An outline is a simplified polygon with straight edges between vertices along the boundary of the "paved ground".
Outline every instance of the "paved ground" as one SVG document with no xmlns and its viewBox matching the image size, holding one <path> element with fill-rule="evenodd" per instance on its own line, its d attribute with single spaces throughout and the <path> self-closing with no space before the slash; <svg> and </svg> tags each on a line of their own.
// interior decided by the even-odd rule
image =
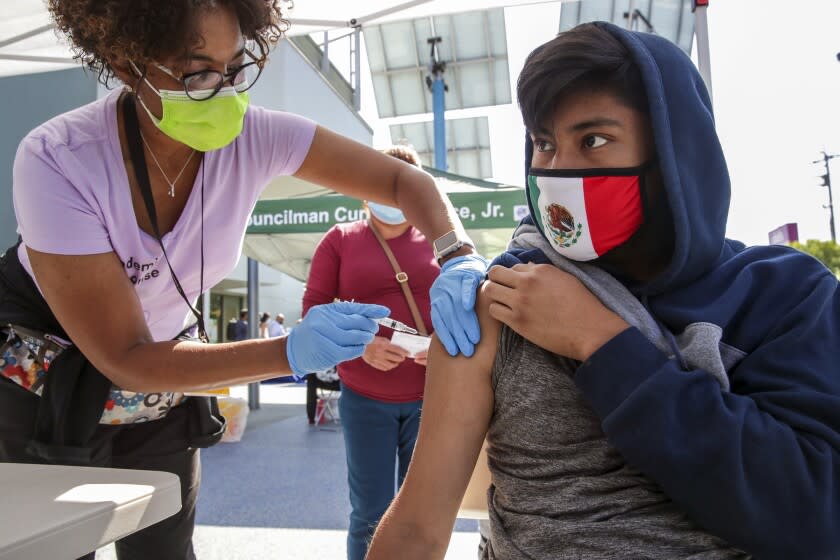
<svg viewBox="0 0 840 560">
<path fill-rule="evenodd" d="M 194 541 L 199 560 L 240 560 L 262 558 L 305 560 L 340 560 L 345 557 L 345 540 L 350 509 L 347 493 L 343 440 L 340 424 L 327 424 L 318 428 L 307 425 L 305 414 L 305 388 L 301 385 L 261 385 L 261 410 L 250 412 L 246 432 L 240 442 L 220 444 L 202 453 L 203 480 L 197 515 L 197 526 Z M 475 559 L 478 540 L 476 521 L 459 520 L 446 559 Z M 111 560 L 116 557 L 111 546 L 97 552 L 97 560 Z M 234 388 L 234 396 L 246 397 L 245 388 Z"/>
</svg>

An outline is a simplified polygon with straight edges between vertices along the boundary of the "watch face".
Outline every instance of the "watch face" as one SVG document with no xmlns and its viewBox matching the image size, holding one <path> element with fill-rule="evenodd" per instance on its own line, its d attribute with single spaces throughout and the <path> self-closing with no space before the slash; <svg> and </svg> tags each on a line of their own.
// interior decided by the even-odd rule
<svg viewBox="0 0 840 560">
<path fill-rule="evenodd" d="M 453 230 L 435 240 L 434 243 L 434 247 L 435 251 L 439 253 L 443 251 L 457 242 L 457 233 Z"/>
</svg>

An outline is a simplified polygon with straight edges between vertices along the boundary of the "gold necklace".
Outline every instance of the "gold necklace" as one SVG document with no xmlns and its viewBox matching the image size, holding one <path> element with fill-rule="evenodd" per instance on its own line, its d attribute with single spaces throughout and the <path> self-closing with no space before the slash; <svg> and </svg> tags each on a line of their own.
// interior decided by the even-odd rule
<svg viewBox="0 0 840 560">
<path fill-rule="evenodd" d="M 175 185 L 178 181 L 188 165 L 195 153 L 194 149 L 192 150 L 190 155 L 185 162 L 182 168 L 174 180 L 170 181 L 151 148 L 143 135 L 141 130 L 140 135 L 154 162 L 169 186 L 169 190 L 168 193 L 170 197 L 175 197 Z"/>
</svg>

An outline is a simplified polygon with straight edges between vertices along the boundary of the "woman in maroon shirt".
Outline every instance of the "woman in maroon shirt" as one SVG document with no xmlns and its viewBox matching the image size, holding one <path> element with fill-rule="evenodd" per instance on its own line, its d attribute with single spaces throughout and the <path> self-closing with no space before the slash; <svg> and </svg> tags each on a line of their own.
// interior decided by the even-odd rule
<svg viewBox="0 0 840 560">
<path fill-rule="evenodd" d="M 391 342 L 392 330 L 382 326 L 362 357 L 338 365 L 342 388 L 342 397 L 339 405 L 345 440 L 351 507 L 347 560 L 363 560 L 377 523 L 393 498 L 406 473 L 418 432 L 425 376 L 425 353 L 410 359 L 407 351 Z M 366 202 L 370 220 L 336 225 L 323 237 L 314 254 L 303 302 L 304 316 L 311 306 L 331 302 L 336 298 L 383 305 L 391 310 L 390 317 L 416 328 L 408 303 L 392 266 L 371 228 L 375 227 L 394 254 L 401 268 L 409 277 L 408 283 L 425 326 L 431 328 L 429 289 L 440 271 L 431 247 L 424 236 L 407 222 L 398 209 Z M 420 167 L 417 153 L 405 147 L 393 147 L 386 153 Z"/>
</svg>

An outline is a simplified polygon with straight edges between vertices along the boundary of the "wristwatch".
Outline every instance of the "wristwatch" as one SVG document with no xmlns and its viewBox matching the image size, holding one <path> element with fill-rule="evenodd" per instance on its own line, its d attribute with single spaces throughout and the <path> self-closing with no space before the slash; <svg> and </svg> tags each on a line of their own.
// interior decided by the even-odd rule
<svg viewBox="0 0 840 560">
<path fill-rule="evenodd" d="M 433 241 L 434 254 L 439 264 L 441 264 L 441 260 L 447 256 L 457 251 L 464 246 L 469 246 L 475 249 L 474 245 L 468 240 L 459 239 L 456 230 L 452 230 Z"/>
</svg>

